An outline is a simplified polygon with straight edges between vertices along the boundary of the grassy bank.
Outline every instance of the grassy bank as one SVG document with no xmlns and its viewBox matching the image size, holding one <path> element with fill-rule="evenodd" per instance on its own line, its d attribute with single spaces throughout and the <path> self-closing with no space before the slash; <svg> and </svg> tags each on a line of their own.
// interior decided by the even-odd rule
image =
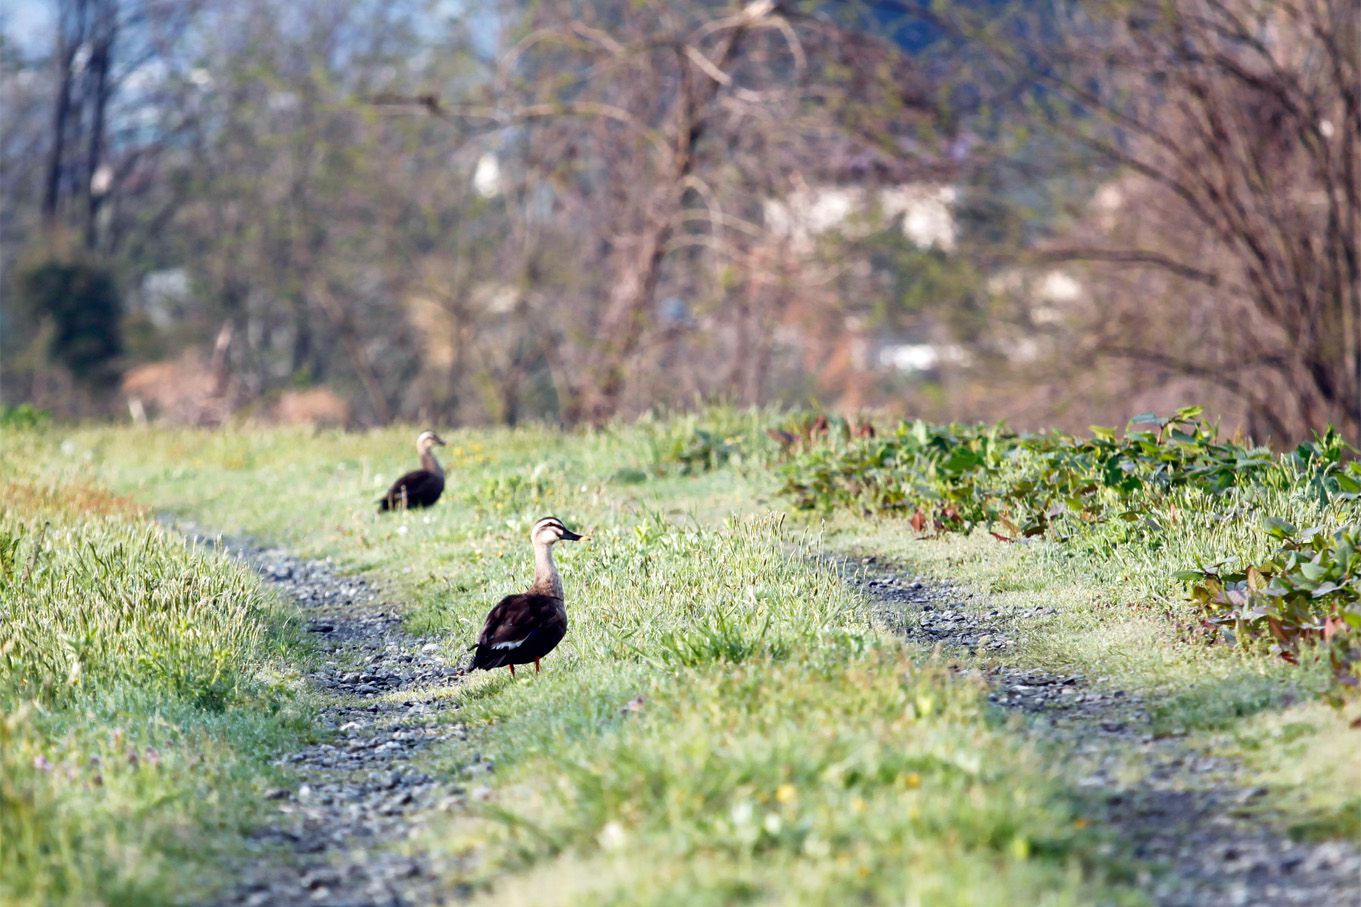
<svg viewBox="0 0 1361 907">
<path fill-rule="evenodd" d="M 196 901 L 211 894 L 227 874 L 223 859 L 240 854 L 242 832 L 258 815 L 260 796 L 270 778 L 269 754 L 293 745 L 308 723 L 289 681 L 290 660 L 297 657 L 286 612 L 246 569 L 188 545 L 150 520 L 140 507 L 93 484 L 85 471 L 37 464 L 31 454 L 47 451 L 56 438 L 7 431 L 0 458 L 0 688 L 0 904 L 140 904 Z"/>
<path fill-rule="evenodd" d="M 473 636 L 490 603 L 529 580 L 528 526 L 548 511 L 594 534 L 593 542 L 559 550 L 573 628 L 540 677 L 481 676 L 455 691 L 476 734 L 470 747 L 445 749 L 431 758 L 435 771 L 462 772 L 477 758 L 497 764 L 494 776 L 477 776 L 473 812 L 436 823 L 428 836 L 406 845 L 444 854 L 451 878 L 503 903 L 730 903 L 735 900 L 841 902 L 849 898 L 967 904 L 1137 902 L 1055 771 L 989 713 L 974 682 L 950 676 L 870 623 L 864 603 L 832 573 L 804 556 L 818 539 L 770 513 L 771 475 L 724 462 L 657 470 L 658 453 L 686 443 L 688 425 L 648 425 L 573 437 L 538 429 L 454 433 L 445 449 L 451 488 L 433 511 L 377 518 L 372 503 L 410 460 L 411 431 L 369 433 L 52 431 L 24 437 L 30 455 L 70 451 L 51 471 L 92 478 L 148 505 L 218 529 L 282 542 L 307 555 L 330 556 L 384 584 L 419 630 L 445 634 L 451 657 Z"/>
</svg>

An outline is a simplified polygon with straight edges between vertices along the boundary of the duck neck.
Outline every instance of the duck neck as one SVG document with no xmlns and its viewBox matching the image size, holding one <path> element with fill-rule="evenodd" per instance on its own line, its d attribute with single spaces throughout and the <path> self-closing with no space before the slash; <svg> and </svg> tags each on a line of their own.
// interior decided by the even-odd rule
<svg viewBox="0 0 1361 907">
<path fill-rule="evenodd" d="M 443 477 L 444 472 L 441 466 L 434 456 L 431 448 L 426 448 L 421 451 L 420 457 L 422 468 L 437 475 Z"/>
<path fill-rule="evenodd" d="M 535 579 L 530 591 L 536 593 L 550 595 L 559 599 L 563 599 L 563 588 L 560 576 L 553 558 L 551 545 L 535 545 Z"/>
</svg>

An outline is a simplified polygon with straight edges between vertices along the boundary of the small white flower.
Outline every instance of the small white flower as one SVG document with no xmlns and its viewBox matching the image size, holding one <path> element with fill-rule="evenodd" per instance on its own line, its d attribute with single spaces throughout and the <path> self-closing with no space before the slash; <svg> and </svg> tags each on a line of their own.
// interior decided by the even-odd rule
<svg viewBox="0 0 1361 907">
<path fill-rule="evenodd" d="M 622 848 L 627 840 L 627 835 L 622 826 L 617 821 L 609 821 L 601 830 L 598 837 L 598 841 L 603 850 L 617 850 Z"/>
</svg>

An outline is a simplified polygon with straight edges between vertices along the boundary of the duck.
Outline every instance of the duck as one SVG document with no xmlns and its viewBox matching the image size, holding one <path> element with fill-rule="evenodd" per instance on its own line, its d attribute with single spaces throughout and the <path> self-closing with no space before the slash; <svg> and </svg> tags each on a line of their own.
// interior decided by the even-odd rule
<svg viewBox="0 0 1361 907">
<path fill-rule="evenodd" d="M 506 596 L 490 610 L 478 639 L 468 650 L 475 650 L 471 670 L 488 670 L 507 666 L 513 678 L 516 665 L 533 662 L 538 674 L 541 659 L 553 650 L 565 636 L 568 625 L 562 582 L 553 558 L 552 547 L 560 541 L 588 540 L 589 536 L 570 531 L 557 517 L 548 516 L 536 521 L 530 535 L 535 557 L 535 579 L 526 592 Z"/>
<path fill-rule="evenodd" d="M 445 442 L 432 430 L 424 430 L 417 436 L 416 445 L 422 468 L 408 472 L 396 480 L 386 494 L 379 502 L 379 512 L 428 507 L 436 503 L 442 494 L 445 485 L 444 470 L 434 456 L 431 450 L 436 446 L 444 446 Z"/>
</svg>

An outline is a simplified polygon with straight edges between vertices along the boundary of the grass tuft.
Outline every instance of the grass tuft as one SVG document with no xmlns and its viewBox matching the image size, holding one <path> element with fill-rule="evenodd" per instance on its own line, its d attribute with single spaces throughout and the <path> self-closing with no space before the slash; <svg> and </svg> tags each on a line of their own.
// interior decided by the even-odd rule
<svg viewBox="0 0 1361 907">
<path fill-rule="evenodd" d="M 12 456 L 8 443 L 0 464 L 8 476 L 0 502 L 0 866 L 0 904 L 173 904 L 208 897 L 229 876 L 222 860 L 240 849 L 240 833 L 258 812 L 258 795 L 273 773 L 268 757 L 306 732 L 309 723 L 280 658 L 293 649 L 291 621 L 246 568 L 191 545 L 148 520 L 145 509 L 84 480 L 41 470 L 31 459 Z"/>
</svg>

